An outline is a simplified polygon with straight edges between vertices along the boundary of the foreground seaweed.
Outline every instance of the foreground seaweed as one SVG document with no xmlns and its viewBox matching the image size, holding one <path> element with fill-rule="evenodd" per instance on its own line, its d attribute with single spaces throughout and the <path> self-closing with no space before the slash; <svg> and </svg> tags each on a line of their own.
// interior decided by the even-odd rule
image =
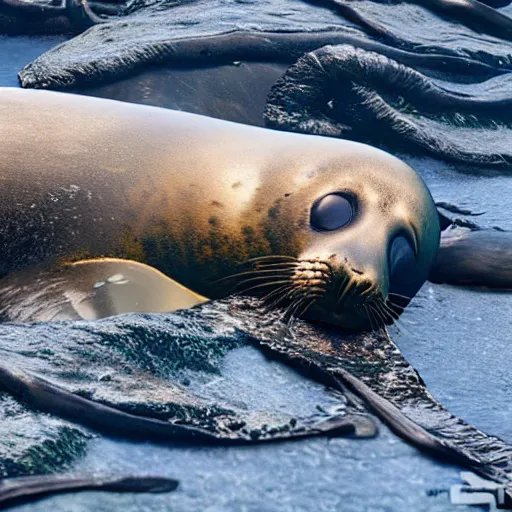
<svg viewBox="0 0 512 512">
<path fill-rule="evenodd" d="M 512 506 L 512 447 L 498 438 L 481 432 L 450 413 L 430 394 L 420 376 L 407 362 L 389 336 L 385 331 L 355 335 L 343 335 L 331 328 L 316 326 L 298 321 L 291 332 L 277 334 L 275 327 L 267 331 L 259 329 L 257 343 L 275 357 L 279 354 L 286 361 L 307 372 L 310 376 L 345 392 L 349 398 L 353 392 L 374 413 L 396 433 L 422 450 L 436 456 L 465 466 L 482 476 L 502 484 L 505 488 L 508 507 Z M 253 329 L 257 325 L 248 320 L 248 329 Z M 252 309 L 245 309 L 248 318 Z M 268 323 L 277 320 L 267 317 Z M 247 308 L 242 303 L 237 307 Z"/>
<path fill-rule="evenodd" d="M 17 339 L 11 343 L 3 340 L 1 350 L 5 358 L 0 371 L 2 387 L 14 395 L 37 408 L 64 415 L 117 435 L 151 438 L 165 438 L 211 442 L 246 442 L 287 438 L 332 431 L 353 433 L 358 414 L 351 421 L 351 410 L 342 395 L 336 394 L 333 399 L 337 412 L 332 415 L 315 410 L 302 418 L 274 410 L 269 397 L 266 411 L 252 411 L 227 396 L 223 398 L 209 382 L 222 378 L 222 362 L 229 352 L 248 343 L 243 334 L 231 326 L 212 325 L 207 318 L 195 311 L 181 315 L 130 316 L 93 323 L 82 322 L 47 325 L 9 325 L 18 331 Z M 361 418 L 362 435 L 374 435 L 371 421 Z"/>
<path fill-rule="evenodd" d="M 340 392 L 318 393 L 318 400 L 295 411 L 283 411 L 282 396 L 274 396 L 263 389 L 258 391 L 258 406 L 252 404 L 237 381 L 224 374 L 225 357 L 249 344 L 249 338 L 238 328 L 235 318 L 224 327 L 220 322 L 226 317 L 224 304 L 212 311 L 191 311 L 176 315 L 131 315 L 97 322 L 9 325 L 2 327 L 2 363 L 0 367 L 0 397 L 4 416 L 0 458 L 4 478 L 46 474 L 66 470 L 85 453 L 91 433 L 70 423 L 37 411 L 53 414 L 117 437 L 215 444 L 247 444 L 298 438 L 317 435 L 367 437 L 376 436 L 376 423 L 370 416 L 352 407 Z M 119 477 L 109 478 L 106 486 L 104 477 L 70 476 L 22 480 L 0 488 L 0 503 L 30 499 L 48 492 L 83 489 L 120 490 Z M 124 490 L 148 491 L 147 482 L 132 476 Z M 24 432 L 31 433 L 27 440 Z"/>
<path fill-rule="evenodd" d="M 130 315 L 101 321 L 53 324 L 9 325 L 10 336 L 2 339 L 2 361 L 1 386 L 31 408 L 49 411 L 118 435 L 134 435 L 127 418 L 154 425 L 167 424 L 167 437 L 198 442 L 247 443 L 322 434 L 364 437 L 375 435 L 375 425 L 366 411 L 367 407 L 402 437 L 430 454 L 470 468 L 479 474 L 504 485 L 510 499 L 512 448 L 497 438 L 486 435 L 453 416 L 430 395 L 420 377 L 403 358 L 385 331 L 350 335 L 297 321 L 291 330 L 281 322 L 280 312 L 262 311 L 256 299 L 232 298 L 169 315 Z M 250 403 L 243 405 L 244 393 L 237 382 L 230 383 L 222 371 L 224 357 L 249 344 L 261 348 L 271 357 L 281 359 L 308 376 L 333 389 L 312 411 L 308 406 L 299 414 L 284 414 L 271 394 L 265 397 L 263 410 Z M 103 423 L 91 421 L 90 410 L 101 414 L 113 412 Z M 138 434 L 156 440 L 157 430 L 142 428 Z"/>
</svg>

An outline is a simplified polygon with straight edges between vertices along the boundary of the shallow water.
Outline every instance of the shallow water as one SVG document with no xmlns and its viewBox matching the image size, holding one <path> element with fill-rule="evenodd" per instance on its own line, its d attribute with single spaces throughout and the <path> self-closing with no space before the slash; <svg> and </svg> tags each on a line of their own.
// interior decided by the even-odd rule
<svg viewBox="0 0 512 512">
<path fill-rule="evenodd" d="M 11 87 L 18 86 L 17 74 L 23 66 L 27 64 L 42 53 L 68 39 L 62 36 L 38 37 L 10 37 L 0 35 L 0 86 L 4 87 L 8 86 Z"/>
<path fill-rule="evenodd" d="M 182 483 L 177 493 L 159 496 L 88 493 L 58 496 L 15 509 L 26 511 L 103 511 L 121 509 L 128 511 L 225 510 L 265 510 L 424 511 L 475 510 L 450 505 L 446 493 L 427 497 L 427 490 L 447 488 L 458 481 L 459 468 L 441 464 L 423 455 L 397 438 L 383 427 L 381 436 L 373 440 L 313 439 L 281 444 L 240 448 L 210 448 L 181 445 L 124 442 L 101 437 L 91 443 L 89 454 L 75 466 L 77 470 L 115 472 L 156 473 L 178 477 Z M 453 412 L 478 427 L 512 442 L 512 430 L 509 411 L 512 406 L 512 344 L 512 294 L 459 289 L 452 287 L 427 284 L 402 318 L 404 334 L 395 333 L 393 337 L 409 361 L 417 368 L 433 394 Z M 478 218 L 478 223 L 512 229 L 512 178 L 500 176 L 486 177 L 459 173 L 455 166 L 431 159 L 403 157 L 422 174 L 437 200 L 446 200 L 487 214 Z M 276 401 L 297 411 L 304 400 L 313 400 L 323 390 L 278 363 L 268 363 L 256 349 L 246 348 L 234 351 L 226 360 L 226 372 L 240 380 L 251 393 L 242 399 L 257 404 L 260 387 L 273 394 Z M 0 37 L 0 86 L 15 86 L 16 72 L 38 54 L 63 40 L 59 38 L 6 38 Z M 280 397 L 274 385 L 276 377 L 290 392 Z"/>
</svg>

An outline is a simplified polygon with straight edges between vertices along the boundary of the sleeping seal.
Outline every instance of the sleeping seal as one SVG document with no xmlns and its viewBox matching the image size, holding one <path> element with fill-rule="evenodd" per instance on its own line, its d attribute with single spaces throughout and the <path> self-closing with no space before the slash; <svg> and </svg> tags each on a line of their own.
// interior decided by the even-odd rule
<svg viewBox="0 0 512 512">
<path fill-rule="evenodd" d="M 382 151 L 363 144 L 308 135 L 277 132 L 165 109 L 54 92 L 0 89 L 0 177 L 0 218 L 1 268 L 3 275 L 42 264 L 57 267 L 81 260 L 106 257 L 136 260 L 152 266 L 197 294 L 213 299 L 235 291 L 260 294 L 269 304 L 284 306 L 287 317 L 300 316 L 358 330 L 389 323 L 398 316 L 426 279 L 438 249 L 440 232 L 438 215 L 430 193 L 420 177 L 402 161 Z"/>
</svg>

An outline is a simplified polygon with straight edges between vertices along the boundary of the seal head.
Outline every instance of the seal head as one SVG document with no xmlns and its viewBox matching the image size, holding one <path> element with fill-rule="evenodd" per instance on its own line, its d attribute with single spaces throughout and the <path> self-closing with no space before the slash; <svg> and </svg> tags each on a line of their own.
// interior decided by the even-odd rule
<svg viewBox="0 0 512 512">
<path fill-rule="evenodd" d="M 289 181 L 290 192 L 279 204 L 279 217 L 267 220 L 267 230 L 277 230 L 283 241 L 290 235 L 292 242 L 287 244 L 298 249 L 293 258 L 291 249 L 282 247 L 283 253 L 254 259 L 249 277 L 254 289 L 266 291 L 265 299 L 274 305 L 286 305 L 288 317 L 301 316 L 354 330 L 376 328 L 394 321 L 425 282 L 439 246 L 440 230 L 437 210 L 427 187 L 415 171 L 400 160 L 380 150 L 356 143 L 348 143 L 347 151 L 332 157 L 324 154 L 321 166 Z M 270 292 L 265 283 L 275 283 Z"/>
</svg>

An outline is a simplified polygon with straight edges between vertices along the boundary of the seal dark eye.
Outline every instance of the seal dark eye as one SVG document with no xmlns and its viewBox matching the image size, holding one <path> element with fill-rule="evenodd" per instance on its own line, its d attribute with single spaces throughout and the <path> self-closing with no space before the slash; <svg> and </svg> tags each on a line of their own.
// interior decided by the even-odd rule
<svg viewBox="0 0 512 512">
<path fill-rule="evenodd" d="M 396 236 L 393 241 L 390 248 L 389 255 L 390 287 L 389 292 L 412 298 L 418 290 L 416 279 L 414 279 L 416 272 L 416 260 L 414 251 L 408 240 L 402 236 Z"/>
<path fill-rule="evenodd" d="M 353 210 L 351 202 L 341 194 L 334 193 L 325 196 L 314 203 L 311 212 L 310 219 L 310 223 L 313 228 L 322 231 L 332 231 L 346 226 L 351 220 L 353 216 Z"/>
</svg>

